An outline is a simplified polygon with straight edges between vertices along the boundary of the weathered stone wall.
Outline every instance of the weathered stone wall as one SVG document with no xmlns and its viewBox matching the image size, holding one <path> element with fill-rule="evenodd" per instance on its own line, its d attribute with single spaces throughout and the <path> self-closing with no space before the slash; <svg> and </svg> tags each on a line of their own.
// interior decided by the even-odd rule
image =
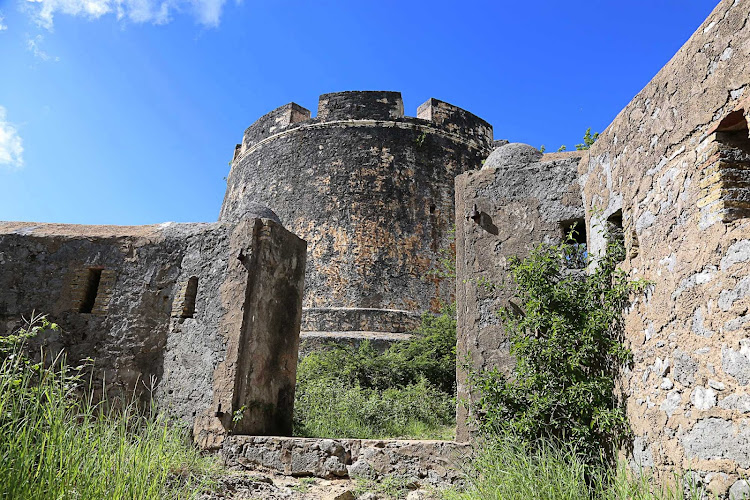
<svg viewBox="0 0 750 500">
<path fill-rule="evenodd" d="M 724 0 L 719 5 L 669 63 L 656 76 L 613 121 L 581 161 L 579 168 L 587 217 L 590 250 L 596 255 L 605 245 L 599 229 L 610 216 L 621 210 L 628 256 L 621 266 L 637 278 L 644 278 L 653 284 L 646 296 L 639 298 L 626 317 L 627 340 L 635 355 L 634 366 L 623 381 L 628 413 L 635 434 L 633 463 L 665 473 L 674 467 L 693 471 L 713 491 L 722 494 L 750 469 L 750 390 L 750 316 L 750 221 L 747 217 L 750 204 L 747 105 L 740 102 L 750 96 L 750 2 Z M 741 481 L 733 487 L 735 493 L 748 486 Z"/>
<path fill-rule="evenodd" d="M 227 466 L 243 466 L 253 469 L 261 467 L 287 475 L 300 477 L 311 476 L 331 479 L 346 478 L 368 478 L 378 480 L 387 477 L 407 478 L 415 487 L 428 486 L 442 487 L 461 484 L 464 479 L 462 467 L 471 455 L 470 445 L 451 441 L 409 440 L 381 440 L 292 438 L 241 436 L 229 436 L 222 445 L 221 453 Z"/>
<path fill-rule="evenodd" d="M 272 207 L 286 226 L 309 242 L 305 300 L 305 328 L 325 328 L 329 331 L 386 331 L 395 324 L 398 334 L 414 313 L 435 309 L 453 294 L 453 285 L 427 275 L 436 266 L 440 249 L 449 249 L 454 208 L 453 181 L 456 174 L 478 167 L 493 145 L 491 127 L 478 117 L 449 104 L 432 99 L 419 108 L 419 118 L 403 117 L 403 102 L 399 92 L 346 92 L 321 95 L 317 118 L 309 119 L 310 112 L 292 103 L 267 114 L 246 130 L 242 144 L 237 147 L 219 220 L 237 220 L 248 208 L 248 201 L 257 201 Z"/>
<path fill-rule="evenodd" d="M 138 395 L 190 423 L 195 421 L 195 435 L 209 445 L 208 436 L 219 437 L 232 425 L 232 412 L 245 406 L 249 409 L 234 431 L 260 433 L 290 433 L 305 259 L 305 243 L 271 220 L 251 219 L 237 223 L 187 224 L 168 223 L 154 226 L 87 226 L 8 222 L 0 224 L 0 333 L 13 332 L 32 311 L 43 312 L 62 329 L 37 340 L 53 353 L 64 349 L 72 362 L 91 357 L 96 381 L 105 383 L 108 398 Z"/>
<path fill-rule="evenodd" d="M 300 335 L 301 341 L 300 357 L 309 353 L 327 349 L 332 346 L 357 348 L 365 340 L 378 351 L 383 352 L 395 342 L 409 339 L 420 324 L 420 313 L 407 311 L 369 308 L 307 308 L 304 312 Z"/>
<path fill-rule="evenodd" d="M 502 307 L 506 307 L 514 292 L 507 265 L 509 257 L 523 257 L 540 242 L 555 243 L 561 240 L 566 226 L 560 224 L 583 218 L 580 191 L 577 179 L 577 167 L 581 153 L 573 152 L 544 155 L 534 148 L 524 144 L 509 144 L 494 150 L 481 170 L 467 172 L 456 177 L 457 329 L 457 360 L 469 358 L 474 369 L 498 367 L 507 372 L 513 367 L 507 338 L 497 313 Z M 471 398 L 464 364 L 459 362 L 457 366 L 458 400 Z M 469 438 L 466 407 L 459 404 L 457 410 L 457 439 L 461 441 Z"/>
</svg>

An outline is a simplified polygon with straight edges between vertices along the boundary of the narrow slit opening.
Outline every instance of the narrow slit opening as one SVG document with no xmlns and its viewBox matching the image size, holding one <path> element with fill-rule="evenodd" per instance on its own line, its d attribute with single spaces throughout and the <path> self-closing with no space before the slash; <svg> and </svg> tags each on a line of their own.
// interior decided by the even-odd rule
<svg viewBox="0 0 750 500">
<path fill-rule="evenodd" d="M 610 245 L 608 245 L 610 250 L 614 252 L 613 257 L 619 262 L 624 261 L 627 255 L 625 247 L 625 235 L 624 231 L 622 210 L 620 208 L 607 218 L 605 236 Z"/>
<path fill-rule="evenodd" d="M 198 281 L 198 277 L 191 277 L 188 281 L 185 292 L 185 296 L 181 316 L 183 318 L 194 318 L 195 310 L 197 295 Z"/>
<path fill-rule="evenodd" d="M 710 200 L 706 203 L 719 212 L 723 221 L 728 222 L 750 216 L 750 169 L 750 137 L 748 129 L 748 123 L 743 110 L 738 110 L 731 113 L 721 121 L 716 131 L 715 136 L 719 152 L 717 161 L 710 165 L 706 171 L 704 180 L 707 184 L 704 195 L 708 198 L 718 196 L 718 200 Z"/>
<path fill-rule="evenodd" d="M 93 269 L 89 268 L 88 272 L 85 291 L 83 300 L 78 312 L 87 314 L 91 313 L 95 304 L 101 278 L 102 269 Z"/>
<path fill-rule="evenodd" d="M 620 209 L 611 214 L 607 219 L 607 238 L 610 239 L 622 240 L 624 232 L 623 229 L 623 219 L 622 210 Z"/>
</svg>

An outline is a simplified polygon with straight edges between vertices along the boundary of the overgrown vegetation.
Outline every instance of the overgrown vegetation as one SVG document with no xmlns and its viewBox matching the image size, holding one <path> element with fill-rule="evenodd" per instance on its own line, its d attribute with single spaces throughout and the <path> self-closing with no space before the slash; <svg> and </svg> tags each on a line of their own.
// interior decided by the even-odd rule
<svg viewBox="0 0 750 500">
<path fill-rule="evenodd" d="M 617 447 L 627 435 L 629 429 L 623 405 L 615 395 L 617 369 L 631 361 L 631 353 L 622 343 L 623 310 L 629 302 L 630 295 L 643 287 L 645 283 L 629 281 L 617 265 L 625 254 L 620 238 L 610 238 L 607 251 L 594 271 L 588 274 L 569 270 L 566 265 L 570 255 L 576 251 L 572 238 L 558 246 L 538 245 L 527 258 L 510 260 L 510 269 L 517 288 L 517 306 L 500 312 L 516 362 L 512 375 L 508 377 L 497 370 L 472 375 L 472 382 L 482 395 L 473 407 L 480 429 L 487 435 L 514 435 L 523 443 L 555 442 L 569 445 L 583 464 L 594 467 L 612 464 Z"/>
<path fill-rule="evenodd" d="M 575 145 L 575 150 L 588 150 L 599 137 L 599 132 L 591 133 L 591 128 L 589 127 L 586 131 L 583 138 L 583 142 Z M 567 151 L 567 145 L 562 145 L 558 148 L 557 152 L 562 152 Z M 544 153 L 546 149 L 543 144 L 540 149 L 541 152 Z"/>
<path fill-rule="evenodd" d="M 357 348 L 331 346 L 329 350 L 310 353 L 298 365 L 295 407 L 295 434 L 304 436 L 366 438 L 400 437 L 445 439 L 451 437 L 455 423 L 455 359 L 456 333 L 455 308 L 447 305 L 440 315 L 424 314 L 420 327 L 409 340 L 396 343 L 381 354 L 366 340 Z"/>
<path fill-rule="evenodd" d="M 13 335 L 0 338 L 0 497 L 17 499 L 138 499 L 191 498 L 205 486 L 215 466 L 212 460 L 203 457 L 190 445 L 186 433 L 155 414 L 142 415 L 133 405 L 94 404 L 90 395 L 82 397 L 82 367 L 70 368 L 63 357 L 58 357 L 51 366 L 34 363 L 24 354 L 26 341 L 46 330 L 58 328 L 43 316 L 32 316 L 25 328 Z"/>
</svg>

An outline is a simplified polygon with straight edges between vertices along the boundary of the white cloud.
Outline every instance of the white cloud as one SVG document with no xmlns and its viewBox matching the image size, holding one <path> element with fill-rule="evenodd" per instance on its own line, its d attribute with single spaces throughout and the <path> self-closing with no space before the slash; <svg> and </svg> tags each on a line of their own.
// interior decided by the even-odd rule
<svg viewBox="0 0 750 500">
<path fill-rule="evenodd" d="M 35 57 L 43 61 L 48 61 L 52 60 L 56 62 L 60 61 L 59 57 L 52 57 L 45 51 L 41 47 L 42 42 L 44 41 L 44 37 L 42 35 L 38 35 L 33 38 L 27 38 L 27 49 L 32 52 Z"/>
<path fill-rule="evenodd" d="M 8 25 L 4 24 L 4 16 L 1 11 L 0 14 L 0 31 L 1 31 L 7 30 L 7 26 Z"/>
<path fill-rule="evenodd" d="M 189 11 L 201 25 L 212 27 L 218 26 L 222 9 L 226 0 L 26 0 L 27 4 L 33 6 L 34 17 L 39 25 L 51 30 L 53 26 L 54 16 L 59 13 L 75 16 L 79 16 L 91 19 L 97 19 L 106 15 L 114 15 L 119 20 L 126 19 L 135 23 L 144 23 L 163 24 L 171 21 L 171 13 Z"/>
<path fill-rule="evenodd" d="M 22 168 L 24 164 L 22 155 L 23 151 L 22 140 L 17 131 L 14 125 L 6 121 L 6 111 L 4 107 L 0 106 L 0 167 L 2 167 L 14 170 Z"/>
</svg>

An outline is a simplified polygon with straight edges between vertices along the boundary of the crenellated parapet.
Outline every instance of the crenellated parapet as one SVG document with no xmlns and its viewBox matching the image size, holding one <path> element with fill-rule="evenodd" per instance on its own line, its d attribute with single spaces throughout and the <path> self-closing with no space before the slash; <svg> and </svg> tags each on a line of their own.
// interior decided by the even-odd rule
<svg viewBox="0 0 750 500">
<path fill-rule="evenodd" d="M 292 102 L 284 105 L 264 115 L 246 129 L 241 143 L 236 146 L 233 161 L 265 141 L 301 128 L 352 127 L 376 127 L 387 126 L 441 135 L 450 139 L 478 149 L 493 148 L 493 133 L 492 126 L 482 119 L 469 112 L 451 104 L 432 98 L 418 107 L 416 117 L 405 116 L 403 102 L 400 92 L 386 91 L 348 91 L 324 94 L 319 97 L 317 116 L 312 119 L 310 110 Z"/>
</svg>

